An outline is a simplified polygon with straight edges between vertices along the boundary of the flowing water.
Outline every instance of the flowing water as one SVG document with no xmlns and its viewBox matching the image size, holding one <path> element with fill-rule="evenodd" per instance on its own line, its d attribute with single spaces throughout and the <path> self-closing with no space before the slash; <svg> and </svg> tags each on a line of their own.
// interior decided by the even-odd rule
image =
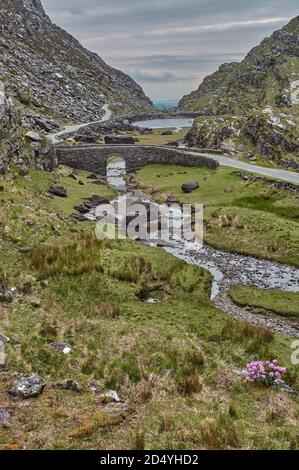
<svg viewBox="0 0 299 470">
<path fill-rule="evenodd" d="M 281 319 L 267 318 L 260 315 L 253 315 L 231 304 L 227 298 L 226 294 L 230 286 L 237 284 L 244 284 L 266 289 L 273 288 L 294 292 L 299 292 L 299 270 L 294 267 L 252 257 L 228 252 L 206 245 L 176 239 L 172 241 L 171 246 L 166 245 L 164 249 L 176 257 L 185 261 L 189 264 L 200 266 L 208 270 L 213 276 L 213 282 L 211 298 L 216 304 L 228 313 L 243 319 L 247 319 L 254 323 L 263 324 L 270 327 L 274 330 L 294 336 L 299 336 L 299 332 L 296 327 Z M 124 160 L 115 160 L 107 165 L 107 180 L 109 185 L 118 190 L 120 198 L 125 197 L 132 203 L 140 202 L 146 203 L 150 202 L 149 197 L 138 190 L 132 190 L 127 187 L 124 177 L 126 173 Z M 157 240 L 153 240 L 150 245 L 157 246 Z"/>
</svg>

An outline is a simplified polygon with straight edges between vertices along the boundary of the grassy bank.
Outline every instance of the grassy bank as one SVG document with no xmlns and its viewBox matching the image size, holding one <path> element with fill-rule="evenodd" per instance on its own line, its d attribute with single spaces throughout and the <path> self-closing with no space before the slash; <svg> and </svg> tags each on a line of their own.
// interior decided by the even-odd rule
<svg viewBox="0 0 299 470">
<path fill-rule="evenodd" d="M 276 358 L 290 369 L 286 380 L 295 387 L 299 387 L 297 370 L 290 365 L 291 338 L 275 335 L 267 330 L 229 319 L 209 301 L 211 277 L 207 272 L 176 259 L 162 250 L 143 246 L 130 241 L 114 242 L 99 242 L 93 238 L 93 223 L 77 224 L 65 216 L 64 200 L 48 198 L 46 190 L 58 175 L 32 172 L 28 180 L 13 175 L 7 176 L 1 198 L 0 253 L 1 257 L 1 285 L 17 290 L 13 302 L 0 302 L 0 330 L 13 340 L 6 347 L 6 363 L 2 370 L 8 372 L 36 373 L 48 381 L 48 386 L 40 397 L 23 403 L 9 398 L 7 390 L 12 378 L 0 376 L 0 399 L 2 407 L 10 409 L 12 414 L 12 426 L 0 432 L 0 449 L 138 449 L 291 448 L 298 447 L 297 425 L 299 400 L 275 389 L 265 389 L 246 384 L 234 371 L 253 359 Z M 107 387 L 118 391 L 129 408 L 101 404 L 96 391 Z M 54 382 L 67 378 L 79 381 L 83 393 L 55 389 Z M 50 346 L 53 341 L 65 342 L 73 346 L 74 352 L 69 355 L 58 353 Z M 143 303 L 142 298 L 157 297 L 161 302 L 154 304 Z M 19 248 L 32 247 L 31 252 L 21 253 Z"/>
<path fill-rule="evenodd" d="M 253 287 L 237 285 L 230 288 L 229 295 L 233 301 L 239 305 L 251 307 L 258 311 L 258 309 L 269 311 L 285 317 L 290 317 L 298 321 L 299 319 L 299 293 L 288 292 L 284 292 L 280 290 L 273 289 L 269 290 L 260 289 Z"/>
<path fill-rule="evenodd" d="M 205 239 L 207 243 L 219 248 L 295 265 L 299 264 L 298 252 L 299 236 L 299 227 L 298 222 L 299 208 L 298 197 L 289 191 L 273 189 L 270 184 L 263 182 L 245 182 L 234 174 L 235 170 L 228 167 L 219 167 L 216 171 L 203 168 L 187 168 L 172 166 L 153 165 L 145 167 L 136 175 L 137 183 L 144 189 L 151 192 L 157 200 L 164 201 L 168 195 L 173 195 L 177 200 L 187 203 L 200 203 L 204 204 Z M 200 188 L 190 194 L 184 194 L 181 188 L 182 183 L 195 180 L 200 183 Z"/>
<path fill-rule="evenodd" d="M 148 145 L 166 145 L 169 143 L 175 142 L 179 140 L 184 140 L 185 137 L 189 129 L 185 128 L 178 131 L 174 129 L 153 129 L 151 133 L 142 133 L 138 131 L 130 132 L 126 134 L 131 135 L 137 138 L 139 144 Z M 164 132 L 171 132 L 171 135 L 163 135 Z"/>
</svg>

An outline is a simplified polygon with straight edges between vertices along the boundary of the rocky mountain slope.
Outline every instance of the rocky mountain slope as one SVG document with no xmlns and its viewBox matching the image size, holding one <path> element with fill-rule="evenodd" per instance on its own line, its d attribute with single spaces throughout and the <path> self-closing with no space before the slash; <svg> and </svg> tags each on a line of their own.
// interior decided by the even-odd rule
<svg viewBox="0 0 299 470">
<path fill-rule="evenodd" d="M 279 163 L 289 166 L 298 167 L 299 135 L 299 16 L 291 21 L 287 26 L 276 32 L 251 51 L 241 63 L 224 64 L 217 72 L 205 78 L 198 90 L 184 97 L 179 104 L 179 110 L 200 111 L 204 117 L 198 118 L 188 136 L 190 145 L 222 149 L 241 153 L 247 151 L 250 158 L 255 159 L 257 154 Z"/>
<path fill-rule="evenodd" d="M 251 110 L 255 107 L 264 106 L 291 107 L 299 103 L 299 16 L 291 21 L 288 25 L 276 32 L 269 38 L 264 39 L 260 45 L 251 50 L 241 63 L 232 63 L 222 65 L 217 72 L 205 78 L 198 90 L 182 98 L 179 104 L 179 109 L 201 111 L 205 114 L 233 114 L 243 112 L 248 106 Z"/>
<path fill-rule="evenodd" d="M 76 121 L 83 122 L 95 120 L 101 115 L 101 108 L 104 103 L 109 103 L 111 109 L 116 113 L 122 113 L 140 111 L 151 111 L 155 109 L 152 103 L 145 95 L 141 87 L 125 74 L 108 66 L 98 55 L 91 52 L 82 47 L 79 42 L 66 32 L 52 23 L 49 17 L 45 13 L 40 0 L 1 0 L 0 7 L 0 77 L 5 83 L 8 93 L 26 112 L 31 120 L 33 116 L 44 116 L 65 121 Z M 52 124 L 49 119 L 42 126 L 51 128 Z"/>
<path fill-rule="evenodd" d="M 55 152 L 50 142 L 43 136 L 37 133 L 24 128 L 22 124 L 22 117 L 19 111 L 13 104 L 11 99 L 7 96 L 3 82 L 0 80 L 0 179 L 10 170 L 12 166 L 17 166 L 19 173 L 23 175 L 27 174 L 29 168 L 33 168 L 43 170 L 52 170 L 57 164 Z"/>
</svg>

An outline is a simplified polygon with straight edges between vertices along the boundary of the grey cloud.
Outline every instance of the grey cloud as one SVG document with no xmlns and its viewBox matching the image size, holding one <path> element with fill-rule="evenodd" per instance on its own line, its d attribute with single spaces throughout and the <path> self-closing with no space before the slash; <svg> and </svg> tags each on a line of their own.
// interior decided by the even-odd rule
<svg viewBox="0 0 299 470">
<path fill-rule="evenodd" d="M 186 75 L 182 76 L 180 76 L 177 74 L 172 73 L 168 72 L 157 73 L 141 71 L 142 70 L 132 70 L 130 73 L 133 78 L 141 83 L 175 83 L 186 80 Z M 192 76 L 194 77 L 188 77 L 194 79 L 198 77 L 196 76 Z"/>
<path fill-rule="evenodd" d="M 179 97 L 197 87 L 204 76 L 216 70 L 221 63 L 241 60 L 249 50 L 267 36 L 298 14 L 298 0 L 284 0 L 282 9 L 281 0 L 195 0 L 97 0 L 42 0 L 47 12 L 55 22 L 75 36 L 87 47 L 96 52 L 110 64 L 130 74 L 143 85 L 147 94 L 154 98 L 174 98 Z"/>
</svg>

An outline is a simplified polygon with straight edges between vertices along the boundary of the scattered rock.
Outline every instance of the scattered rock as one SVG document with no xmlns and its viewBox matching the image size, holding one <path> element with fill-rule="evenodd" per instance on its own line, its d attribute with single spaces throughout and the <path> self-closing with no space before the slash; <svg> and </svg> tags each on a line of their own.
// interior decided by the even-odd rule
<svg viewBox="0 0 299 470">
<path fill-rule="evenodd" d="M 248 175 L 238 171 L 235 171 L 234 174 L 239 177 L 243 179 L 245 181 L 250 181 L 255 182 L 260 181 L 264 181 L 270 184 L 273 189 L 281 189 L 293 192 L 299 192 L 299 185 L 296 185 L 291 183 L 280 181 L 265 177 L 253 175 Z"/>
<path fill-rule="evenodd" d="M 7 167 L 4 163 L 0 161 L 0 175 L 5 175 L 7 171 Z"/>
<path fill-rule="evenodd" d="M 72 215 L 73 219 L 74 219 L 78 222 L 85 222 L 89 220 L 82 214 L 74 214 Z"/>
<path fill-rule="evenodd" d="M 104 139 L 106 144 L 115 144 L 124 145 L 122 144 L 129 145 L 133 145 L 135 144 L 135 140 L 134 137 L 130 136 L 120 136 L 107 135 Z"/>
<path fill-rule="evenodd" d="M 97 142 L 97 137 L 90 135 L 76 135 L 75 138 L 76 141 L 79 142 L 91 144 L 96 144 Z"/>
<path fill-rule="evenodd" d="M 81 214 L 85 214 L 89 212 L 90 212 L 90 208 L 86 207 L 86 205 L 84 204 L 78 206 L 74 206 L 74 209 L 78 211 Z"/>
<path fill-rule="evenodd" d="M 60 197 L 65 198 L 67 197 L 67 190 L 65 188 L 56 186 L 58 187 L 51 187 L 49 191 L 50 194 Z"/>
<path fill-rule="evenodd" d="M 10 289 L 5 279 L 1 278 L 0 279 L 0 302 L 12 302 L 13 300 L 14 289 Z"/>
<path fill-rule="evenodd" d="M 40 142 L 41 140 L 41 136 L 37 133 L 32 131 L 28 131 L 30 132 L 27 132 L 26 137 L 30 140 L 34 142 Z"/>
<path fill-rule="evenodd" d="M 67 355 L 73 352 L 74 350 L 74 349 L 71 345 L 64 343 L 56 342 L 52 342 L 54 343 L 51 343 L 52 348 L 56 350 L 57 352 L 61 352 L 66 355 Z"/>
<path fill-rule="evenodd" d="M 282 379 L 276 379 L 275 383 L 275 387 L 279 388 L 279 390 L 283 391 L 290 394 L 296 394 L 295 390 L 284 382 Z"/>
<path fill-rule="evenodd" d="M 39 396 L 43 391 L 47 383 L 39 377 L 35 375 L 32 376 L 25 376 L 14 382 L 8 392 L 11 396 L 24 399 L 33 398 Z"/>
<path fill-rule="evenodd" d="M 162 240 L 158 240 L 157 243 L 157 247 L 166 248 L 173 248 L 177 245 L 173 242 L 171 242 Z"/>
<path fill-rule="evenodd" d="M 117 403 L 123 402 L 122 401 L 122 400 L 116 391 L 111 390 L 107 390 L 99 394 L 99 398 L 102 404 L 108 404 L 112 402 Z"/>
<path fill-rule="evenodd" d="M 166 204 L 169 205 L 175 204 L 175 198 L 172 196 L 168 196 L 166 199 Z"/>
<path fill-rule="evenodd" d="M 0 409 L 0 425 L 1 425 L 5 428 L 7 428 L 11 426 L 12 420 L 12 414 L 11 410 L 10 410 L 3 408 L 4 409 Z"/>
<path fill-rule="evenodd" d="M 104 204 L 109 204 L 110 202 L 109 200 L 102 196 L 98 195 L 92 195 L 89 199 L 88 197 L 88 201 L 90 201 L 94 207 Z"/>
<path fill-rule="evenodd" d="M 40 299 L 36 298 L 32 298 L 31 300 L 30 298 L 30 304 L 33 308 L 37 309 L 41 307 L 42 303 Z"/>
<path fill-rule="evenodd" d="M 35 225 L 35 221 L 34 223 L 33 221 L 29 219 L 25 219 L 23 222 L 24 225 L 29 227 L 33 227 Z"/>
<path fill-rule="evenodd" d="M 194 181 L 195 182 L 191 182 L 185 183 L 181 187 L 184 193 L 190 193 L 199 188 L 199 183 Z"/>
<path fill-rule="evenodd" d="M 5 344 L 6 343 L 7 343 L 11 341 L 10 338 L 5 335 L 1 333 L 0 334 L 0 342 Z"/>
<path fill-rule="evenodd" d="M 79 383 L 71 379 L 65 379 L 67 380 L 60 381 L 55 383 L 54 386 L 56 388 L 64 390 L 70 390 L 77 393 L 81 393 L 82 392 L 82 388 L 79 384 Z"/>
<path fill-rule="evenodd" d="M 24 246 L 21 248 L 19 248 L 19 252 L 23 254 L 26 254 L 31 253 L 32 249 L 32 247 L 30 246 Z"/>
<path fill-rule="evenodd" d="M 93 180 L 97 180 L 99 177 L 97 174 L 93 173 L 89 175 L 88 174 L 87 179 Z"/>
</svg>

